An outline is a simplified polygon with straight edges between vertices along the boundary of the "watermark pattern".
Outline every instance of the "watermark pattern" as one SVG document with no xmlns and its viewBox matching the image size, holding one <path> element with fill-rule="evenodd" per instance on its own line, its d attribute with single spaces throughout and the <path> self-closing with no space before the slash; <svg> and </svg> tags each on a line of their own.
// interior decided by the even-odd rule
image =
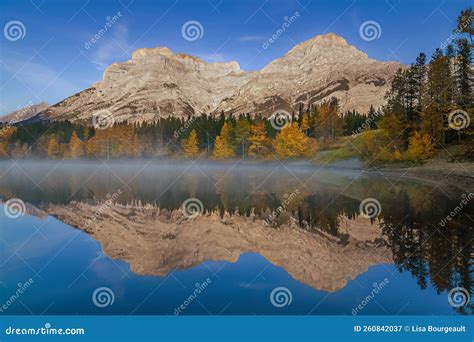
<svg viewBox="0 0 474 342">
<path fill-rule="evenodd" d="M 98 111 L 92 115 L 92 123 L 94 128 L 100 130 L 104 130 L 110 128 L 114 125 L 115 121 L 113 114 L 108 110 L 104 109 Z"/>
<path fill-rule="evenodd" d="M 20 199 L 17 198 L 13 198 L 8 200 L 4 203 L 4 213 L 8 218 L 12 218 L 14 219 L 24 215 L 26 211 L 26 206 L 24 202 Z"/>
<path fill-rule="evenodd" d="M 367 198 L 363 200 L 362 200 L 359 206 L 359 209 L 360 215 L 366 218 L 370 218 L 372 219 L 378 217 L 381 211 L 381 205 L 379 201 L 377 199 L 373 198 Z"/>
<path fill-rule="evenodd" d="M 291 292 L 288 288 L 284 287 L 275 287 L 270 294 L 270 301 L 273 306 L 278 308 L 282 308 L 286 306 L 288 306 L 292 303 L 293 297 Z"/>
<path fill-rule="evenodd" d="M 117 21 L 122 17 L 122 13 L 120 11 L 111 17 L 109 16 L 106 17 L 106 22 L 102 28 L 92 37 L 89 41 L 85 42 L 84 46 L 86 50 L 90 49 L 94 44 L 98 42 Z"/>
<path fill-rule="evenodd" d="M 204 212 L 204 207 L 203 202 L 196 198 L 190 198 L 185 200 L 182 204 L 181 208 L 184 215 L 186 217 L 190 219 L 193 219 L 198 216 Z"/>
<path fill-rule="evenodd" d="M 181 33 L 183 38 L 188 41 L 195 41 L 202 38 L 204 34 L 204 29 L 201 23 L 195 20 L 191 20 L 184 23 L 181 29 Z"/>
<path fill-rule="evenodd" d="M 9 129 L 13 126 L 13 124 L 17 122 L 21 119 L 24 118 L 29 109 L 31 109 L 33 105 L 34 104 L 30 101 L 26 106 L 22 107 L 17 107 L 17 112 L 16 110 L 15 114 L 12 119 L 11 119 L 4 125 L 0 131 L 0 136 L 3 136 L 7 131 Z"/>
<path fill-rule="evenodd" d="M 196 119 L 197 118 L 193 116 L 182 125 L 179 129 L 175 130 L 173 136 L 177 139 L 189 129 L 192 125 Z"/>
<path fill-rule="evenodd" d="M 104 212 L 108 210 L 111 205 L 117 200 L 122 193 L 122 189 L 118 189 L 116 192 L 111 195 L 109 194 L 106 195 L 107 199 L 105 202 L 100 205 L 98 210 L 95 212 L 93 217 L 92 218 L 88 218 L 85 223 L 85 226 L 88 227 L 98 219 Z"/>
<path fill-rule="evenodd" d="M 277 110 L 270 115 L 269 120 L 272 127 L 276 130 L 281 130 L 291 125 L 292 121 L 292 115 L 288 112 L 284 110 Z"/>
<path fill-rule="evenodd" d="M 362 39 L 366 41 L 372 41 L 377 39 L 381 37 L 382 31 L 381 27 L 378 22 L 370 20 L 371 21 L 366 21 L 360 25 L 359 30 L 359 34 Z"/>
<path fill-rule="evenodd" d="M 95 306 L 102 308 L 113 305 L 113 304 L 115 300 L 115 295 L 112 289 L 111 289 L 107 287 L 100 287 L 96 289 L 95 289 L 92 295 L 92 300 Z"/>
<path fill-rule="evenodd" d="M 378 283 L 376 281 L 373 285 L 373 288 L 371 292 L 354 308 L 352 310 L 352 315 L 354 316 L 356 315 L 366 307 L 375 297 L 389 282 L 389 281 L 386 277 L 382 282 Z"/>
<path fill-rule="evenodd" d="M 450 221 L 459 213 L 463 210 L 463 209 L 468 203 L 470 201 L 474 198 L 474 193 L 471 193 L 467 194 L 463 194 L 461 195 L 462 199 L 460 203 L 444 218 L 441 221 L 439 225 L 443 227 Z"/>
<path fill-rule="evenodd" d="M 50 323 L 45 323 L 44 327 L 36 328 L 18 328 L 10 326 L 5 329 L 5 334 L 8 335 L 85 335 L 85 329 L 81 328 L 53 328 Z"/>
<path fill-rule="evenodd" d="M 376 119 L 380 114 L 378 111 L 376 112 L 375 112 L 373 116 L 368 117 L 362 124 L 362 125 L 352 132 L 352 138 L 356 138 L 358 133 L 359 134 L 362 133 L 362 132 L 371 127 L 371 125 Z"/>
<path fill-rule="evenodd" d="M 463 110 L 459 109 L 458 109 L 449 113 L 448 118 L 448 124 L 451 129 L 457 130 L 461 130 L 466 128 L 469 127 L 470 123 L 470 117 L 469 113 Z"/>
<path fill-rule="evenodd" d="M 445 41 L 440 44 L 440 48 L 444 50 L 445 49 L 456 40 L 459 34 L 463 33 L 464 30 L 470 26 L 474 19 L 474 15 L 470 15 L 468 19 L 462 22 L 461 26 L 459 27 L 455 30 L 453 32 Z"/>
<path fill-rule="evenodd" d="M 34 282 L 33 278 L 29 278 L 25 283 L 21 283 L 21 282 L 17 284 L 17 289 L 14 294 L 10 296 L 2 306 L 0 306 L 0 313 L 2 313 L 6 311 L 10 306 L 14 304 L 15 301 L 19 299 L 19 298 Z"/>
<path fill-rule="evenodd" d="M 179 315 L 201 294 L 212 282 L 211 278 L 207 278 L 204 282 L 195 284 L 195 288 L 192 294 L 188 296 L 184 302 L 176 308 L 175 308 L 173 312 L 175 316 Z"/>
<path fill-rule="evenodd" d="M 284 17 L 284 21 L 280 28 L 277 29 L 274 34 L 263 43 L 262 46 L 263 49 L 268 49 L 269 46 L 278 40 L 281 35 L 285 33 L 288 28 L 300 17 L 300 13 L 296 11 L 293 15 Z"/>
<path fill-rule="evenodd" d="M 298 188 L 289 195 L 284 193 L 282 203 L 280 206 L 273 210 L 269 217 L 266 218 L 265 221 L 267 224 L 272 225 L 272 224 L 277 217 L 282 213 L 293 200 L 297 198 L 300 193 L 300 191 Z"/>
<path fill-rule="evenodd" d="M 462 287 L 456 287 L 452 289 L 451 289 L 448 294 L 448 302 L 452 307 L 457 308 L 462 307 L 466 305 L 470 302 L 470 295 L 468 290 Z"/>
<path fill-rule="evenodd" d="M 20 21 L 16 20 L 14 20 L 5 24 L 4 29 L 4 35 L 7 40 L 12 41 L 16 41 L 22 39 L 26 36 L 26 28 L 24 24 Z"/>
</svg>

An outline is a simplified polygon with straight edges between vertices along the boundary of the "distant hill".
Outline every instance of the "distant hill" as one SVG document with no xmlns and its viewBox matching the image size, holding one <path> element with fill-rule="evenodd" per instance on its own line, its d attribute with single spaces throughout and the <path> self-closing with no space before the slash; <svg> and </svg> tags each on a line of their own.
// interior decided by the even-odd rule
<svg viewBox="0 0 474 342">
<path fill-rule="evenodd" d="M 37 104 L 30 104 L 20 109 L 6 115 L 0 117 L 0 123 L 8 123 L 12 124 L 20 122 L 29 119 L 33 117 L 39 113 L 47 109 L 50 105 L 46 102 L 42 102 Z"/>
</svg>

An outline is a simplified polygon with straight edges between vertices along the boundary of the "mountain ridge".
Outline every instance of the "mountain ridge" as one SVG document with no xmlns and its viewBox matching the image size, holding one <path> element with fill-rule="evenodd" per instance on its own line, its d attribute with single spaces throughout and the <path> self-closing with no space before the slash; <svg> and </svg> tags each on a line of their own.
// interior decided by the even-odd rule
<svg viewBox="0 0 474 342">
<path fill-rule="evenodd" d="M 308 106 L 328 99 L 333 96 L 339 98 L 342 111 L 353 109 L 365 113 L 372 104 L 376 107 L 383 105 L 385 94 L 396 71 L 404 66 L 397 62 L 382 62 L 371 59 L 363 52 L 351 45 L 343 38 L 333 33 L 318 35 L 291 48 L 285 55 L 272 61 L 258 71 L 243 71 L 237 61 L 208 63 L 197 57 L 182 53 L 175 53 L 167 47 L 139 48 L 132 53 L 132 58 L 126 62 L 114 63 L 105 69 L 102 80 L 95 83 L 90 87 L 59 102 L 39 114 L 39 119 L 89 122 L 94 112 L 106 110 L 112 114 L 116 122 L 129 122 L 138 123 L 154 121 L 167 116 L 187 117 L 203 113 L 217 115 L 223 112 L 227 115 L 248 114 L 261 114 L 266 117 L 276 110 L 298 111 L 301 105 Z"/>
</svg>

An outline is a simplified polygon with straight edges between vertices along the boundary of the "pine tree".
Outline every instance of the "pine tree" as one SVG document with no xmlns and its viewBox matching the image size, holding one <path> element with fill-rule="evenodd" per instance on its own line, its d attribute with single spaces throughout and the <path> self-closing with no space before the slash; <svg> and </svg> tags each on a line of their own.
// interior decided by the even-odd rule
<svg viewBox="0 0 474 342">
<path fill-rule="evenodd" d="M 182 141 L 181 144 L 183 152 L 186 156 L 191 157 L 196 157 L 199 153 L 200 152 L 199 147 L 199 143 L 197 134 L 195 129 L 193 129 L 190 133 L 188 138 Z"/>
<path fill-rule="evenodd" d="M 423 133 L 429 134 L 434 140 L 436 145 L 445 145 L 445 130 L 447 127 L 447 116 L 449 111 L 453 109 L 451 102 L 453 95 L 453 80 L 451 75 L 449 59 L 443 55 L 441 51 L 437 48 L 428 67 L 427 82 L 425 89 L 425 99 L 427 103 L 421 115 L 422 121 L 421 129 Z"/>
<path fill-rule="evenodd" d="M 240 154 L 244 159 L 245 157 L 246 151 L 246 147 L 248 143 L 248 138 L 250 134 L 250 123 L 248 119 L 246 118 L 242 118 L 241 116 L 237 122 L 235 128 L 235 143 L 237 144 Z"/>
<path fill-rule="evenodd" d="M 471 50 L 468 41 L 465 39 L 460 39 L 457 41 L 458 49 L 458 55 L 456 59 L 456 72 L 455 76 L 457 85 L 458 95 L 456 99 L 457 104 L 462 108 L 467 109 L 471 107 L 472 103 L 472 85 L 474 80 L 473 76 L 472 59 Z"/>
<path fill-rule="evenodd" d="M 309 111 L 304 113 L 303 112 L 302 117 L 300 127 L 305 134 L 308 135 L 308 131 L 310 127 L 310 122 Z"/>
</svg>

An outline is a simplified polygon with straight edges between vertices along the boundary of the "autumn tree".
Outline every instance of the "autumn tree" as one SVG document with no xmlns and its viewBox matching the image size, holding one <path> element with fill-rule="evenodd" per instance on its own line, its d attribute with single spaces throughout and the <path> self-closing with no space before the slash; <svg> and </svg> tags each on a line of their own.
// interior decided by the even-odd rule
<svg viewBox="0 0 474 342">
<path fill-rule="evenodd" d="M 57 141 L 57 139 L 55 134 L 51 134 L 48 141 L 47 152 L 48 157 L 51 158 L 55 158 L 59 157 L 61 153 L 61 149 L 59 144 Z"/>
<path fill-rule="evenodd" d="M 332 141 L 343 132 L 343 124 L 342 119 L 339 112 L 339 102 L 337 98 L 333 97 L 329 101 L 325 101 L 320 104 L 315 124 L 315 131 L 320 140 L 325 141 Z"/>
<path fill-rule="evenodd" d="M 194 157 L 198 155 L 200 151 L 198 137 L 195 129 L 193 129 L 190 133 L 188 138 L 182 141 L 181 144 L 183 152 L 186 156 L 190 157 Z"/>
<path fill-rule="evenodd" d="M 235 138 L 235 142 L 237 146 L 237 149 L 240 155 L 244 158 L 245 158 L 246 152 L 246 147 L 248 144 L 248 138 L 250 135 L 250 123 L 248 119 L 244 117 L 240 117 L 237 122 L 235 126 L 234 132 Z"/>
<path fill-rule="evenodd" d="M 220 135 L 216 139 L 212 156 L 215 159 L 225 159 L 232 158 L 235 154 L 235 153 L 231 145 L 230 136 L 230 132 L 229 123 L 225 122 L 221 130 Z"/>
<path fill-rule="evenodd" d="M 268 153 L 270 149 L 270 142 L 268 137 L 266 133 L 265 124 L 262 120 L 251 126 L 250 132 L 250 136 L 248 139 L 250 143 L 249 150 L 249 156 L 259 159 L 257 158 L 265 157 Z"/>
<path fill-rule="evenodd" d="M 67 157 L 75 159 L 81 157 L 84 153 L 84 145 L 82 141 L 78 136 L 76 132 L 73 132 L 73 133 L 69 142 L 68 148 Z"/>
<path fill-rule="evenodd" d="M 294 123 L 282 129 L 275 139 L 274 144 L 275 152 L 279 158 L 291 158 L 306 157 L 311 156 L 311 154 L 315 152 L 316 140 L 306 137 L 304 133 L 298 125 Z"/>
<path fill-rule="evenodd" d="M 435 148 L 434 143 L 432 137 L 428 134 L 423 134 L 416 132 L 409 138 L 409 146 L 406 153 L 408 159 L 415 160 L 423 160 L 431 158 L 433 156 Z"/>
</svg>

